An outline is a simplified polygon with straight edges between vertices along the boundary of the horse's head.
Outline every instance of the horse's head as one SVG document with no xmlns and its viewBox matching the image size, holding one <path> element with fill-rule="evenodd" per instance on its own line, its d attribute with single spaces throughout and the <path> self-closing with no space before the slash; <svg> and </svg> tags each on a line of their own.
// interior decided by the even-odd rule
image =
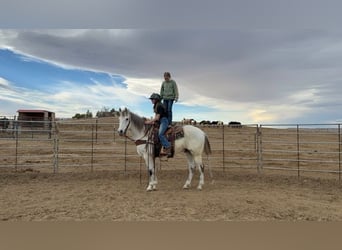
<svg viewBox="0 0 342 250">
<path fill-rule="evenodd" d="M 119 111 L 116 112 L 117 117 L 118 115 L 119 121 L 119 126 L 118 131 L 117 129 L 119 135 L 122 136 L 126 135 L 126 132 L 130 125 L 130 113 L 128 109 L 126 108 L 125 107 L 122 111 L 120 107 Z"/>
</svg>

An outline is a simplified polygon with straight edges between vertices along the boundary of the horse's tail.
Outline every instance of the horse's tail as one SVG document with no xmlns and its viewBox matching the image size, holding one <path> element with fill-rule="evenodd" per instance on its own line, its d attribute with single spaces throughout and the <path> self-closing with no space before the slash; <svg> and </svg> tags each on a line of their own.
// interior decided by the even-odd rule
<svg viewBox="0 0 342 250">
<path fill-rule="evenodd" d="M 212 153 L 210 143 L 208 138 L 206 134 L 205 136 L 204 148 L 204 152 L 208 155 Z"/>
<path fill-rule="evenodd" d="M 213 177 L 213 175 L 210 167 L 209 160 L 209 154 L 211 154 L 212 153 L 210 143 L 208 138 L 206 134 L 205 136 L 204 149 L 205 154 L 206 152 L 208 163 L 208 167 L 210 176 L 212 180 L 212 184 L 214 182 Z"/>
</svg>

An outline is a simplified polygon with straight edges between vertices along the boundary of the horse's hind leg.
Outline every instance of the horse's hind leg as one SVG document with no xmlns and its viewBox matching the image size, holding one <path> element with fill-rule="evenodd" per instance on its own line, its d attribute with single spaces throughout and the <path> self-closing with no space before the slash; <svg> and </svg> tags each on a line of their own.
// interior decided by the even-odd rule
<svg viewBox="0 0 342 250">
<path fill-rule="evenodd" d="M 198 186 L 197 187 L 198 190 L 202 190 L 202 186 L 204 185 L 204 166 L 202 161 L 202 157 L 200 154 L 199 156 L 195 156 L 194 159 L 196 167 L 197 166 L 200 173 L 200 177 Z"/>
<path fill-rule="evenodd" d="M 189 152 L 187 152 L 185 153 L 188 161 L 188 177 L 183 187 L 183 189 L 187 189 L 190 188 L 192 179 L 193 177 L 193 172 L 195 168 L 195 164 L 192 154 Z"/>
</svg>

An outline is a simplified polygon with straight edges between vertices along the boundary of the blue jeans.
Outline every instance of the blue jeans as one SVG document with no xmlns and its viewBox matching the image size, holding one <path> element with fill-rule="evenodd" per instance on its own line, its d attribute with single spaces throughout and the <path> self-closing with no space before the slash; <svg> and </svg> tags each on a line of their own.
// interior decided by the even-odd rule
<svg viewBox="0 0 342 250">
<path fill-rule="evenodd" d="M 166 117 L 162 117 L 164 118 L 161 118 L 160 123 L 159 131 L 158 135 L 161 143 L 164 148 L 169 148 L 171 146 L 165 135 L 165 133 L 168 127 L 168 119 Z"/>
<path fill-rule="evenodd" d="M 173 99 L 169 100 L 165 100 L 164 98 L 163 103 L 165 107 L 167 112 L 169 125 L 173 124 L 172 123 L 172 108 L 174 100 Z"/>
</svg>

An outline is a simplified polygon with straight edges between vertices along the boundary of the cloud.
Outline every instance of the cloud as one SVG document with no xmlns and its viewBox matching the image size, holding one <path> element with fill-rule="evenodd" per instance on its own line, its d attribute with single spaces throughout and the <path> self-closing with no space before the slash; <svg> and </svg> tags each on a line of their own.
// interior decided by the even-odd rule
<svg viewBox="0 0 342 250">
<path fill-rule="evenodd" d="M 100 0 L 96 1 L 78 0 L 69 1 L 65 0 L 55 1 L 29 0 L 24 2 L 20 0 L 12 0 L 3 2 L 0 12 L 0 24 L 4 27 L 27 28 L 54 28 L 58 27 L 71 28 L 79 27 L 98 28 L 110 28 L 114 27 L 129 28 L 160 28 L 164 29 L 177 28 L 236 28 L 240 29 L 257 28 L 296 28 L 322 28 L 331 27 L 338 28 L 341 21 L 340 10 L 342 6 L 341 2 L 336 0 L 327 0 L 323 2 L 318 0 L 290 0 L 284 1 L 262 0 L 255 1 L 251 0 L 214 0 L 210 1 L 180 0 L 173 0 L 171 5 L 167 0 Z M 169 14 L 174 18 L 166 18 Z"/>
<path fill-rule="evenodd" d="M 303 119 L 322 120 L 318 113 L 314 114 L 317 107 L 338 107 L 340 102 L 337 93 L 341 93 L 342 32 L 337 30 L 315 29 L 278 30 L 274 29 L 221 29 L 194 28 L 190 29 L 155 29 L 37 30 L 0 30 L 0 46 L 11 48 L 27 56 L 25 60 L 42 60 L 67 69 L 78 69 L 107 74 L 115 82 L 114 76 L 122 77 L 125 86 L 117 87 L 96 79 L 86 88 L 90 95 L 84 93 L 74 99 L 80 101 L 89 98 L 95 107 L 103 104 L 102 99 L 108 103 L 119 104 L 129 103 L 133 108 L 145 112 L 140 106 L 152 92 L 159 92 L 163 71 L 170 71 L 177 83 L 180 91 L 179 109 L 177 113 L 181 118 L 190 115 L 186 112 L 197 106 L 204 112 L 195 114 L 200 118 L 216 115 L 225 119 L 236 118 L 243 121 L 254 122 L 294 121 Z M 57 89 L 54 99 L 72 103 L 72 99 L 66 90 L 76 91 L 80 87 L 74 81 L 67 89 Z M 324 117 L 323 120 L 333 120 L 334 112 L 328 112 L 332 117 Z"/>
<path fill-rule="evenodd" d="M 1 77 L 0 78 L 0 87 L 3 88 L 8 88 L 10 86 L 10 82 L 5 79 Z"/>
</svg>

